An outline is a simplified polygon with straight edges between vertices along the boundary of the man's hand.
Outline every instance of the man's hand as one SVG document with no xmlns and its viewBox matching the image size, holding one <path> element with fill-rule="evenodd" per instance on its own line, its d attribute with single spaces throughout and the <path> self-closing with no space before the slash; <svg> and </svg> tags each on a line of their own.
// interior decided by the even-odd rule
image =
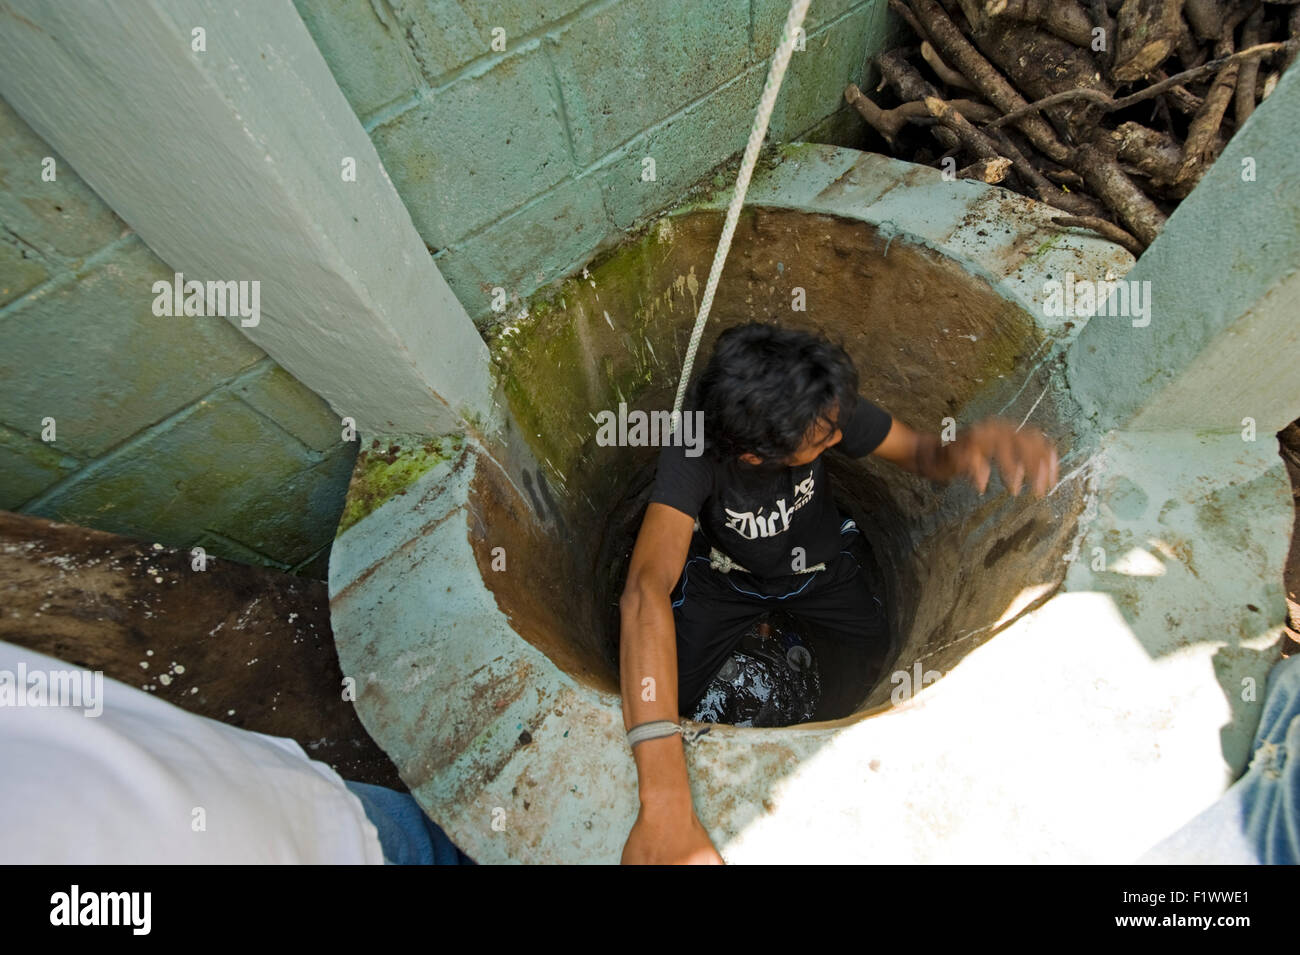
<svg viewBox="0 0 1300 955">
<path fill-rule="evenodd" d="M 1059 462 L 1055 447 L 1042 431 L 1033 427 L 1017 429 L 1007 420 L 989 418 L 974 425 L 962 433 L 950 444 L 943 447 L 940 455 L 944 462 L 943 471 L 970 479 L 980 494 L 985 492 L 990 478 L 992 462 L 996 460 L 1004 481 L 1013 496 L 1019 494 L 1026 481 L 1030 482 L 1035 496 L 1042 498 L 1058 479 Z"/>
<path fill-rule="evenodd" d="M 1018 495 L 1027 478 L 1031 482 L 1035 494 L 1040 498 L 1057 483 L 1059 463 L 1055 447 L 1042 431 L 1033 427 L 1017 429 L 1010 421 L 994 418 L 985 419 L 964 431 L 950 444 L 944 445 L 937 435 L 918 432 L 895 418 L 886 437 L 871 454 L 931 480 L 945 483 L 958 476 L 968 476 L 981 495 L 986 491 L 993 461 L 997 462 L 1005 483 L 1013 495 Z"/>
<path fill-rule="evenodd" d="M 622 864 L 725 864 L 688 802 L 683 806 L 661 807 L 642 805 L 624 848 L 621 860 Z"/>
</svg>

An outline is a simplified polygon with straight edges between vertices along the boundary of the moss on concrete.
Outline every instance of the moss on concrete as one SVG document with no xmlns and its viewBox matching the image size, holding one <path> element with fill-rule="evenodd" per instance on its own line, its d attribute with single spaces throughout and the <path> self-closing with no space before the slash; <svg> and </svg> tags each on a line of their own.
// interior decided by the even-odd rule
<svg viewBox="0 0 1300 955">
<path fill-rule="evenodd" d="M 662 230 L 650 228 L 637 237 L 603 253 L 587 267 L 585 275 L 573 276 L 537 293 L 526 302 L 524 317 L 502 326 L 488 344 L 495 369 L 522 433 L 540 460 L 549 464 L 562 484 L 583 449 L 591 408 L 615 408 L 620 401 L 631 403 L 655 381 L 675 381 L 680 369 L 662 361 L 673 353 L 665 336 L 686 319 L 678 313 L 671 323 L 656 323 L 657 315 L 672 307 L 673 284 L 665 285 L 662 295 L 646 299 L 644 293 L 662 282 L 660 264 L 668 254 L 662 245 L 672 242 Z M 631 311 L 616 305 L 635 301 L 639 305 Z M 608 307 L 616 310 L 606 319 Z"/>
<path fill-rule="evenodd" d="M 1008 303 L 998 325 L 998 334 L 987 336 L 981 343 L 979 373 L 964 384 L 971 394 L 980 388 L 979 382 L 991 382 L 1000 377 L 1012 375 L 1020 366 L 1025 356 L 1038 350 L 1046 336 L 1022 310 Z"/>
<path fill-rule="evenodd" d="M 423 475 L 439 464 L 452 459 L 463 447 L 464 436 L 458 433 L 435 438 L 387 435 L 372 439 L 369 446 L 358 454 L 335 538 L 393 497 L 402 494 Z"/>
</svg>

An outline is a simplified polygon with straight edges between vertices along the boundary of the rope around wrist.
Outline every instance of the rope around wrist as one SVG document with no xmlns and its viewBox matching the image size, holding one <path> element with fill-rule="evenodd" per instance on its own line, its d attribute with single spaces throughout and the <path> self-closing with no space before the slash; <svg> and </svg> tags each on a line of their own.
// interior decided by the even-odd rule
<svg viewBox="0 0 1300 955">
<path fill-rule="evenodd" d="M 639 724 L 627 731 L 629 745 L 634 748 L 638 743 L 657 738 L 661 738 L 681 733 L 684 742 L 692 742 L 709 733 L 711 728 L 707 726 L 694 732 L 684 729 L 681 724 L 666 720 L 660 720 Z"/>
<path fill-rule="evenodd" d="M 638 743 L 652 739 L 664 737 L 683 732 L 680 724 L 667 720 L 661 720 L 638 724 L 626 732 L 630 747 L 635 747 Z"/>
</svg>

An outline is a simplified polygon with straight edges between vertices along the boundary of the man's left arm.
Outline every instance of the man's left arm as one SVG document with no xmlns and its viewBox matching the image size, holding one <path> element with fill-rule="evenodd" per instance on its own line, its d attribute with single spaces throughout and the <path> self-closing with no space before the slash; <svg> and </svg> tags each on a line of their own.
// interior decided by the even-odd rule
<svg viewBox="0 0 1300 955">
<path fill-rule="evenodd" d="M 935 434 L 918 432 L 894 417 L 887 436 L 871 453 L 900 467 L 934 481 L 946 483 L 958 476 L 968 477 L 982 495 L 986 489 L 994 460 L 998 465 L 1005 484 L 1016 496 L 1028 480 L 1036 497 L 1043 497 L 1058 480 L 1059 460 L 1055 447 L 1043 432 L 1036 428 L 1018 428 L 1009 421 L 995 418 L 986 419 L 966 429 L 953 441 L 946 444 Z"/>
</svg>

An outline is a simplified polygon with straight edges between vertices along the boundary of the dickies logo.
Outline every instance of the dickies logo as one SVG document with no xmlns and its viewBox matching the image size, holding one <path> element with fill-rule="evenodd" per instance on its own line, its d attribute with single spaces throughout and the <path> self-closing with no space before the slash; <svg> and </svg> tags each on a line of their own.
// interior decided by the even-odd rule
<svg viewBox="0 0 1300 955">
<path fill-rule="evenodd" d="M 762 506 L 756 511 L 737 511 L 730 508 L 724 508 L 727 515 L 725 526 L 747 540 L 774 537 L 789 529 L 791 516 L 813 498 L 815 486 L 814 474 L 810 472 L 807 478 L 794 486 L 795 499 L 793 506 L 787 507 L 785 497 L 778 499 L 773 510 Z"/>
</svg>

